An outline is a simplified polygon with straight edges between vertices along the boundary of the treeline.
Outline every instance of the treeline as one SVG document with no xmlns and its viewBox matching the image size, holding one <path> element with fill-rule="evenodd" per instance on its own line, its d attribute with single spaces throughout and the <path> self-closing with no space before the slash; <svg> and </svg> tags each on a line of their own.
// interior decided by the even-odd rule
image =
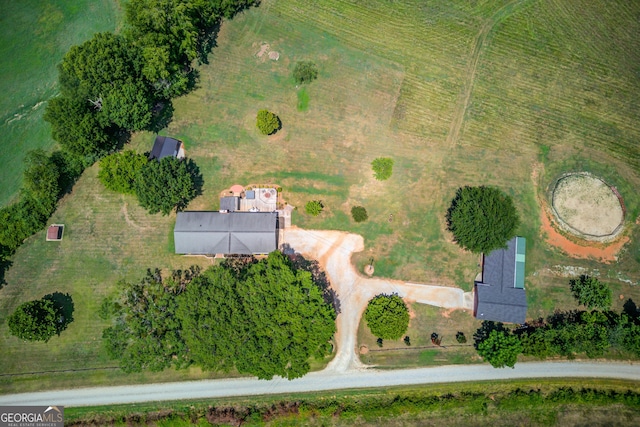
<svg viewBox="0 0 640 427">
<path fill-rule="evenodd" d="M 545 319 L 541 318 L 533 322 L 529 322 L 514 330 L 507 328 L 501 323 L 485 321 L 474 335 L 476 349 L 481 356 L 495 367 L 513 367 L 519 354 L 537 357 L 541 359 L 560 356 L 572 359 L 579 354 L 583 354 L 590 358 L 599 358 L 612 351 L 623 353 L 636 358 L 640 358 L 640 312 L 633 301 L 629 299 L 625 304 L 622 312 L 591 310 L 593 311 L 557 311 Z"/>
<path fill-rule="evenodd" d="M 256 3 L 256 0 L 131 0 L 124 3 L 125 11 L 123 34 L 98 33 L 81 45 L 72 47 L 59 65 L 59 79 L 60 95 L 48 102 L 44 117 L 51 125 L 53 138 L 60 144 L 60 150 L 48 155 L 39 150 L 27 156 L 23 188 L 18 202 L 0 209 L 0 285 L 3 281 L 3 274 L 10 263 L 9 258 L 26 238 L 44 227 L 48 218 L 55 210 L 57 201 L 65 191 L 69 190 L 84 169 L 101 157 L 122 147 L 134 130 L 159 130 L 167 124 L 173 114 L 171 99 L 186 93 L 193 88 L 198 75 L 193 67 L 195 61 L 206 62 L 206 57 L 215 39 L 216 29 L 222 18 L 230 18 L 239 11 Z"/>
<path fill-rule="evenodd" d="M 335 310 L 326 297 L 333 296 L 322 281 L 313 281 L 318 275 L 311 263 L 309 271 L 297 266 L 280 252 L 273 252 L 265 259 L 257 261 L 253 258 L 232 258 L 203 272 L 196 268 L 184 271 L 177 271 L 164 278 L 159 270 L 148 270 L 146 277 L 138 283 L 121 283 L 122 291 L 118 298 L 105 300 L 101 309 L 101 318 L 112 319 L 113 325 L 104 330 L 103 337 L 108 354 L 118 360 L 124 372 L 157 371 L 172 367 L 179 369 L 195 364 L 206 370 L 227 372 L 233 369 L 263 379 L 270 379 L 275 375 L 290 379 L 303 376 L 310 370 L 309 359 L 313 357 L 321 359 L 332 351 L 330 341 L 335 331 Z"/>
<path fill-rule="evenodd" d="M 640 393 L 631 389 L 612 389 L 604 387 L 539 386 L 535 387 L 512 386 L 507 389 L 495 389 L 489 385 L 484 391 L 467 390 L 467 385 L 461 385 L 462 390 L 446 393 L 429 387 L 419 391 L 362 392 L 355 395 L 341 392 L 313 397 L 307 396 L 287 399 L 275 398 L 249 403 L 248 401 L 231 405 L 217 405 L 213 402 L 157 405 L 157 410 L 140 411 L 137 407 L 132 410 L 129 406 L 89 409 L 71 408 L 65 419 L 72 425 L 101 424 L 143 424 L 152 425 L 171 422 L 209 423 L 213 425 L 260 425 L 285 423 L 289 425 L 335 425 L 337 420 L 351 424 L 357 419 L 361 423 L 381 424 L 401 420 L 403 424 L 420 419 L 427 425 L 424 415 L 432 413 L 440 425 L 469 425 L 472 416 L 478 415 L 491 422 L 490 415 L 508 419 L 512 413 L 520 414 L 513 424 L 522 423 L 522 419 L 555 420 L 559 412 L 566 413 L 569 407 L 588 414 L 593 410 L 613 405 L 620 411 L 625 407 L 635 413 L 640 404 Z M 619 421 L 610 419 L 612 425 Z"/>
</svg>

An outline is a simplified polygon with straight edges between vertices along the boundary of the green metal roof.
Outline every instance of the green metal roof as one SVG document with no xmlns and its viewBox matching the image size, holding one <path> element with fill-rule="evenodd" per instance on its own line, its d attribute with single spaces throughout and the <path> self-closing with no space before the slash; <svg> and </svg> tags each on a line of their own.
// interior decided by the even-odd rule
<svg viewBox="0 0 640 427">
<path fill-rule="evenodd" d="M 515 268 L 514 283 L 514 287 L 520 289 L 524 289 L 525 267 L 526 239 L 522 237 L 517 237 L 516 240 Z"/>
</svg>

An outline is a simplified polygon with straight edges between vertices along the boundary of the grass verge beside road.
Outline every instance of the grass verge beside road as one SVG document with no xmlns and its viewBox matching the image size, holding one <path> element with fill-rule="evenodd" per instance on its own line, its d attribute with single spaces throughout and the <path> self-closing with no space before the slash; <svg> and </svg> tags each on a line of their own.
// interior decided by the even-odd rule
<svg viewBox="0 0 640 427">
<path fill-rule="evenodd" d="M 183 401 L 97 407 L 65 408 L 65 422 L 71 425 L 119 423 L 188 425 L 204 423 L 255 425 L 381 425 L 433 425 L 464 426 L 480 424 L 498 426 L 525 425 L 565 426 L 580 425 L 608 425 L 631 426 L 640 414 L 640 389 L 635 382 L 590 379 L 588 385 L 581 379 L 564 380 L 527 380 L 431 385 L 427 387 L 396 387 L 385 389 L 363 389 L 305 394 Z"/>
</svg>

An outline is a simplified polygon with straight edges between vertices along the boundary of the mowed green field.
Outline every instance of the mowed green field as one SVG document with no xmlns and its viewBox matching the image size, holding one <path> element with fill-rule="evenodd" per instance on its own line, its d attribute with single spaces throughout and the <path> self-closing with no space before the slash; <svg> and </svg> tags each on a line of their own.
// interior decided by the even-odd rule
<svg viewBox="0 0 640 427">
<path fill-rule="evenodd" d="M 42 119 L 46 101 L 57 94 L 57 65 L 71 46 L 89 39 L 95 32 L 114 31 L 119 24 L 121 15 L 119 0 L 46 0 L 1 0 L 0 5 L 2 12 L 0 16 L 0 81 L 0 132 L 4 137 L 0 157 L 3 166 L 0 170 L 0 206 L 6 205 L 16 196 L 22 182 L 23 160 L 25 153 L 35 148 L 51 149 L 55 144 L 50 135 L 50 127 Z"/>
<path fill-rule="evenodd" d="M 204 194 L 191 203 L 189 209 L 217 209 L 219 192 L 233 184 L 275 182 L 283 187 L 285 199 L 297 207 L 292 222 L 301 227 L 352 231 L 364 235 L 366 249 L 353 260 L 360 269 L 373 256 L 376 276 L 455 286 L 471 291 L 479 257 L 460 250 L 452 241 L 443 218 L 458 186 L 494 184 L 513 196 L 523 221 L 519 233 L 527 238 L 527 287 L 530 319 L 548 315 L 554 308 L 577 309 L 568 291 L 567 266 L 598 275 L 613 287 L 616 311 L 628 297 L 640 304 L 640 227 L 634 223 L 640 211 L 640 183 L 636 95 L 640 93 L 638 21 L 640 6 L 626 1 L 538 2 L 467 1 L 284 1 L 268 0 L 223 25 L 209 65 L 202 66 L 197 90 L 175 101 L 174 120 L 163 133 L 184 139 L 188 155 L 198 163 L 205 179 Z M 207 266 L 207 259 L 174 256 L 171 236 L 175 217 L 148 216 L 132 198 L 112 194 L 99 185 L 95 166 L 86 171 L 72 193 L 63 200 L 51 221 L 66 223 L 63 243 L 44 243 L 44 231 L 32 237 L 19 249 L 0 295 L 0 365 L 6 374 L 115 366 L 100 347 L 103 321 L 95 314 L 104 296 L 116 293 L 118 279 L 139 279 L 148 267 L 179 268 L 195 263 Z M 593 171 L 617 186 L 626 201 L 629 243 L 615 263 L 573 259 L 547 245 L 540 231 L 540 209 L 537 199 L 557 174 L 573 169 Z M 20 303 L 54 291 L 69 292 L 75 301 L 74 321 L 62 335 L 46 344 L 26 344 L 9 335 L 3 319 Z M 443 314 L 439 309 L 417 309 L 411 328 L 413 345 L 429 345 L 428 337 L 434 330 L 451 338 L 458 319 L 467 336 L 480 325 L 466 313 Z M 128 377 L 110 369 L 74 374 L 48 374 L 45 385 L 113 383 L 208 376 L 195 371 Z M 319 66 L 319 78 L 305 89 L 305 108 L 299 108 L 300 94 L 289 74 L 298 60 L 312 60 Z M 284 128 L 272 137 L 262 137 L 255 126 L 255 113 L 264 107 L 280 115 Z M 375 181 L 369 163 L 379 155 L 395 159 L 394 174 L 387 182 Z M 37 389 L 36 376 L 0 376 L 0 390 Z M 467 362 L 473 355 L 442 357 L 429 351 L 416 360 L 401 359 L 402 365 Z M 326 209 L 317 219 L 304 214 L 303 205 L 311 199 L 322 199 Z M 131 147 L 140 152 L 149 151 L 154 136 L 143 132 L 134 136 Z M 369 221 L 355 225 L 348 212 L 353 205 L 366 206 Z M 268 51 L 279 52 L 278 61 L 268 60 Z"/>
</svg>

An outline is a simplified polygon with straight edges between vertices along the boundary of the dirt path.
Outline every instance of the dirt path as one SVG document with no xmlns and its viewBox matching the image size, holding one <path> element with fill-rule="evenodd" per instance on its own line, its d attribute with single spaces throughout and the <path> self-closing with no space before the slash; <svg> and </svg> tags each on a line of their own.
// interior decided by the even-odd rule
<svg viewBox="0 0 640 427">
<path fill-rule="evenodd" d="M 337 331 L 336 335 L 337 353 L 334 359 L 326 369 L 330 371 L 343 372 L 365 368 L 357 356 L 357 333 L 360 319 L 370 299 L 379 293 L 395 293 L 408 300 L 439 307 L 455 309 L 472 309 L 472 296 L 461 289 L 434 285 L 417 284 L 387 279 L 369 278 L 362 276 L 356 271 L 351 262 L 351 257 L 354 252 L 361 252 L 364 248 L 364 242 L 361 236 L 338 231 L 305 230 L 294 227 L 285 230 L 285 242 L 302 255 L 318 260 L 324 269 L 339 300 L 341 311 L 337 318 Z"/>
<path fill-rule="evenodd" d="M 458 101 L 454 115 L 446 141 L 449 146 L 457 143 L 459 139 L 460 131 L 471 99 L 477 68 L 481 54 L 489 40 L 489 36 L 496 25 L 503 21 L 507 17 L 513 13 L 515 9 L 529 1 L 516 0 L 505 5 L 494 13 L 485 23 L 476 37 L 470 60 L 467 68 L 464 88 Z"/>
</svg>

